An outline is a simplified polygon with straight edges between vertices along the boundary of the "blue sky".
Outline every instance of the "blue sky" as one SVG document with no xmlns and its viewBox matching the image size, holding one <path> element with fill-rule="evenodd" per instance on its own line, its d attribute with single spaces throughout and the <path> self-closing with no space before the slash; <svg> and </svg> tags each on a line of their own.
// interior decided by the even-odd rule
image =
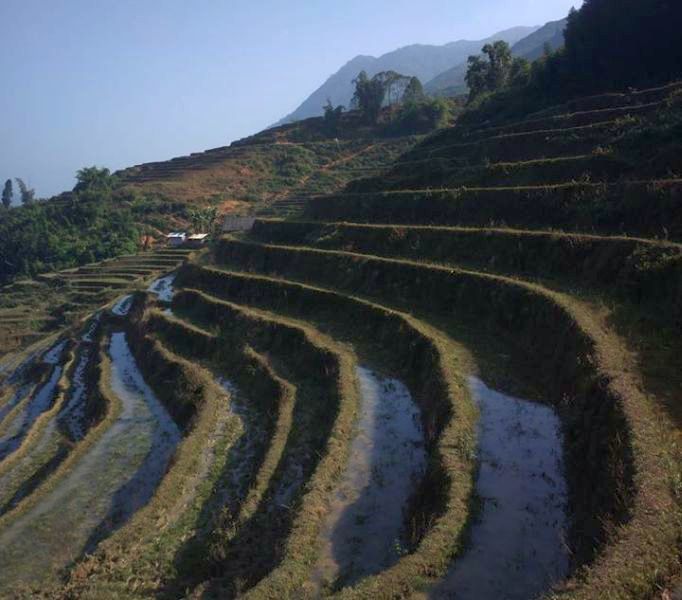
<svg viewBox="0 0 682 600">
<path fill-rule="evenodd" d="M 357 54 L 377 55 L 411 43 L 441 44 L 460 39 L 479 39 L 515 25 L 537 25 L 563 17 L 579 0 L 350 0 L 344 2 L 280 0 L 0 0 L 0 80 L 0 179 L 22 177 L 44 197 L 72 187 L 76 169 L 94 164 L 116 169 L 147 161 L 158 160 L 222 145 L 260 130 L 287 114 L 343 64 Z"/>
</svg>

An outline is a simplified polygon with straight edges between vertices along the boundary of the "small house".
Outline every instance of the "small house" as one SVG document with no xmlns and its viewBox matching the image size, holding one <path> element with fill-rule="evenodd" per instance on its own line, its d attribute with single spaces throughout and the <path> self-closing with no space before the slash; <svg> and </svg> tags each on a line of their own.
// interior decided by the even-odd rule
<svg viewBox="0 0 682 600">
<path fill-rule="evenodd" d="M 228 233 L 228 232 L 247 231 L 251 229 L 256 219 L 252 216 L 235 216 L 229 215 L 225 217 L 223 224 L 223 232 Z"/>
<path fill-rule="evenodd" d="M 209 234 L 205 233 L 196 233 L 198 234 L 193 234 L 187 237 L 187 243 L 190 247 L 197 248 L 201 247 L 206 244 L 208 240 Z"/>
<path fill-rule="evenodd" d="M 173 232 L 166 235 L 166 238 L 169 246 L 174 247 L 182 246 L 186 242 L 187 236 L 185 232 Z"/>
</svg>

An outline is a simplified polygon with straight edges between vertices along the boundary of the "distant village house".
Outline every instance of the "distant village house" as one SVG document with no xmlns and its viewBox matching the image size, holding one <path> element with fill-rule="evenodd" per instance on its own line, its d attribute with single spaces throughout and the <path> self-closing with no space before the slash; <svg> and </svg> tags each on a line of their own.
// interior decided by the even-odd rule
<svg viewBox="0 0 682 600">
<path fill-rule="evenodd" d="M 227 215 L 223 223 L 223 232 L 228 233 L 228 232 L 247 231 L 251 229 L 255 221 L 255 217 L 235 216 Z"/>
<path fill-rule="evenodd" d="M 175 247 L 182 246 L 186 241 L 188 235 L 184 232 L 173 232 L 166 235 L 166 238 L 169 246 Z"/>
<path fill-rule="evenodd" d="M 205 233 L 200 233 L 196 234 L 193 234 L 187 237 L 187 243 L 190 247 L 197 248 L 203 246 L 208 240 L 209 234 Z"/>
</svg>

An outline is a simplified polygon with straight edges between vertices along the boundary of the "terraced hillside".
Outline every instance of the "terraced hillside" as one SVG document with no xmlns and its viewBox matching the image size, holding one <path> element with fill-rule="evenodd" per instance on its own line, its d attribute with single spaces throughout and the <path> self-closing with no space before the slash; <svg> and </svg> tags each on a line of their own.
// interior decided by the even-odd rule
<svg viewBox="0 0 682 600">
<path fill-rule="evenodd" d="M 675 141 L 663 137 L 680 104 L 668 99 L 675 87 L 647 94 L 591 98 L 576 105 L 582 114 L 556 112 L 495 128 L 457 127 L 429 138 L 397 161 L 385 176 L 359 181 L 343 193 L 302 202 L 288 219 L 259 218 L 248 234 L 223 237 L 211 250 L 182 264 L 175 278 L 116 300 L 95 317 L 26 355 L 6 357 L 0 393 L 0 594 L 72 598 L 572 598 L 669 598 L 679 582 L 682 529 L 681 409 L 682 243 L 680 182 L 664 169 L 675 169 Z M 629 161 L 628 144 L 635 134 L 659 140 L 627 168 L 608 166 L 600 182 L 546 166 L 578 155 Z M 80 293 L 88 293 L 92 270 L 61 276 Z M 122 260 L 104 278 L 124 282 L 136 268 Z M 502 174 L 491 167 L 492 156 L 525 165 Z M 473 172 L 489 187 L 467 188 Z M 160 270 L 173 267 L 158 255 L 152 262 Z M 601 126 L 604 111 L 621 121 Z M 614 154 L 593 151 L 609 142 Z M 460 187 L 433 190 L 429 182 Z"/>
<path fill-rule="evenodd" d="M 344 117 L 339 131 L 333 134 L 325 131 L 323 119 L 315 118 L 271 129 L 224 147 L 175 158 L 167 161 L 138 165 L 118 173 L 126 187 L 136 191 L 189 202 L 212 200 L 219 203 L 228 212 L 262 210 L 269 211 L 271 204 L 277 202 L 275 213 L 286 212 L 286 200 L 339 191 L 353 179 L 378 173 L 418 141 L 420 136 L 387 137 L 375 128 L 363 125 L 356 113 L 347 113 Z"/>
<path fill-rule="evenodd" d="M 70 325 L 77 323 L 105 304 L 124 292 L 142 289 L 161 274 L 175 269 L 190 256 L 191 250 L 162 248 L 158 250 L 120 257 L 86 265 L 76 268 L 39 275 L 36 280 L 23 280 L 0 288 L 0 359 L 8 352 L 19 352 Z"/>
</svg>

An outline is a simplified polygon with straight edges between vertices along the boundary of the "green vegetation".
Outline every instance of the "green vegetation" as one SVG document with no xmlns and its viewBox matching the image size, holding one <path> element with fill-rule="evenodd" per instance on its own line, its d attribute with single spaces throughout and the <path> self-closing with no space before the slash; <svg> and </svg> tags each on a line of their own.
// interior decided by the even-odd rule
<svg viewBox="0 0 682 600">
<path fill-rule="evenodd" d="M 341 105 L 334 107 L 332 104 L 330 99 L 328 99 L 327 104 L 323 107 L 324 111 L 324 124 L 326 132 L 331 136 L 337 136 L 340 131 L 342 116 L 345 107 Z"/>
<path fill-rule="evenodd" d="M 6 212 L 0 221 L 0 261 L 3 267 L 0 273 L 0 285 L 4 285 L 19 277 L 31 277 L 43 272 L 97 261 L 122 254 L 134 253 L 138 247 L 140 230 L 132 211 L 117 205 L 121 198 L 115 198 L 109 194 L 95 194 L 89 192 L 83 196 L 78 195 L 65 204 L 46 202 L 16 208 Z"/>
<path fill-rule="evenodd" d="M 587 0 L 579 10 L 571 10 L 565 32 L 565 46 L 553 52 L 548 51 L 529 68 L 523 63 L 512 64 L 511 57 L 501 42 L 483 49 L 489 56 L 489 63 L 478 57 L 471 57 L 467 79 L 475 109 L 467 117 L 469 122 L 480 122 L 485 120 L 517 117 L 575 97 L 666 83 L 682 76 L 682 53 L 678 40 L 681 14 L 679 4 L 662 0 Z"/>
<path fill-rule="evenodd" d="M 26 206 L 35 203 L 35 191 L 28 186 L 21 178 L 15 178 L 19 189 L 21 203 Z"/>
<path fill-rule="evenodd" d="M 2 197 L 2 204 L 4 208 L 9 209 L 11 206 L 13 198 L 13 189 L 12 180 L 8 179 L 5 183 L 3 188 Z"/>
<path fill-rule="evenodd" d="M 383 120 L 382 128 L 388 135 L 407 135 L 430 132 L 447 126 L 451 121 L 455 102 L 442 98 L 427 98 L 424 93 L 422 84 L 418 78 L 405 76 L 393 71 L 381 72 L 370 79 L 363 70 L 353 82 L 355 86 L 353 101 L 354 106 L 359 109 L 367 123 L 377 125 Z"/>
<path fill-rule="evenodd" d="M 565 546 L 565 560 L 542 593 L 561 600 L 668 598 L 682 580 L 679 543 L 682 538 L 682 375 L 678 366 L 682 343 L 682 106 L 679 82 L 639 92 L 572 97 L 599 91 L 599 70 L 605 68 L 609 86 L 662 80 L 674 69 L 663 58 L 656 73 L 643 57 L 630 74 L 608 67 L 610 49 L 604 49 L 604 63 L 578 76 L 582 51 L 601 48 L 604 18 L 622 35 L 642 13 L 620 15 L 613 0 L 590 0 L 570 17 L 566 50 L 549 52 L 533 65 L 514 59 L 505 43 L 492 43 L 470 61 L 471 102 L 457 124 L 450 126 L 456 103 L 425 99 L 419 81 L 390 72 L 356 78 L 357 112 L 327 105 L 324 118 L 273 129 L 225 148 L 112 174 L 96 167 L 80 170 L 75 194 L 2 212 L 3 255 L 28 240 L 28 262 L 7 278 L 74 261 L 126 251 L 140 236 L 168 223 L 188 223 L 196 230 L 212 230 L 222 206 L 258 208 L 287 218 L 257 218 L 251 231 L 219 238 L 203 253 L 166 249 L 124 256 L 14 284 L 0 301 L 0 335 L 21 349 L 0 360 L 0 442 L 9 435 L 55 372 L 60 375 L 55 393 L 29 422 L 22 443 L 0 465 L 0 544 L 14 561 L 1 585 L 12 596 L 63 598 L 287 598 L 400 599 L 459 593 L 450 576 L 463 556 L 487 556 L 487 542 L 474 534 L 486 517 L 485 478 L 513 477 L 515 495 L 532 489 L 537 476 L 519 467 L 512 475 L 486 460 L 485 438 L 476 434 L 490 406 L 474 402 L 473 377 L 492 389 L 548 404 L 561 423 L 561 432 L 532 421 L 496 440 L 502 449 L 515 436 L 560 436 L 562 455 L 541 457 L 557 464 L 556 503 L 566 529 L 552 540 Z M 318 581 L 320 532 L 333 505 L 351 504 L 340 485 L 349 468 L 358 479 L 395 459 L 368 431 L 353 427 L 358 413 L 367 409 L 367 392 L 358 383 L 359 368 L 397 379 L 415 403 L 424 469 L 409 479 L 410 493 L 394 522 L 396 558 L 358 580 L 342 572 L 335 581 Z M 108 340 L 125 335 L 143 380 L 159 401 L 158 424 L 171 419 L 183 434 L 164 475 L 125 519 L 126 486 L 103 495 L 115 510 L 112 518 L 94 526 L 88 550 L 66 557 L 61 531 L 89 490 L 67 484 L 77 464 L 98 464 L 97 444 L 127 419 Z M 55 354 L 53 337 L 29 346 L 16 327 L 32 320 L 58 319 L 65 345 Z M 34 509 L 47 517 L 29 524 L 39 536 L 42 561 L 54 554 L 54 567 L 31 571 L 33 537 L 13 547 L 12 535 Z M 142 292 L 150 277 L 177 269 L 173 299 Z M 371 530 L 361 528 L 384 512 L 378 504 L 356 519 L 353 543 L 371 547 Z M 535 537 L 548 533 L 529 503 L 519 523 Z M 72 402 L 86 427 L 81 437 L 62 435 Z M 346 459 L 361 436 L 371 450 L 366 466 Z M 196 203 L 164 204 L 161 193 L 190 190 Z M 519 567 L 511 577 L 537 579 L 537 574 Z M 422 139 L 403 134 L 440 128 Z M 140 443 L 115 435 L 119 448 Z M 515 542 L 509 561 L 515 565 L 521 551 Z M 671 5 L 651 1 L 648 8 L 664 11 Z M 515 585 L 495 572 L 503 590 Z M 109 302 L 83 326 L 79 320 Z M 93 362 L 76 375 L 83 355 Z M 110 311 L 115 296 L 128 295 Z"/>
<path fill-rule="evenodd" d="M 110 173 L 109 169 L 94 166 L 81 169 L 76 174 L 77 182 L 73 191 L 76 193 L 88 191 L 95 192 L 103 192 L 110 191 L 115 188 L 118 182 L 117 178 Z"/>
</svg>

